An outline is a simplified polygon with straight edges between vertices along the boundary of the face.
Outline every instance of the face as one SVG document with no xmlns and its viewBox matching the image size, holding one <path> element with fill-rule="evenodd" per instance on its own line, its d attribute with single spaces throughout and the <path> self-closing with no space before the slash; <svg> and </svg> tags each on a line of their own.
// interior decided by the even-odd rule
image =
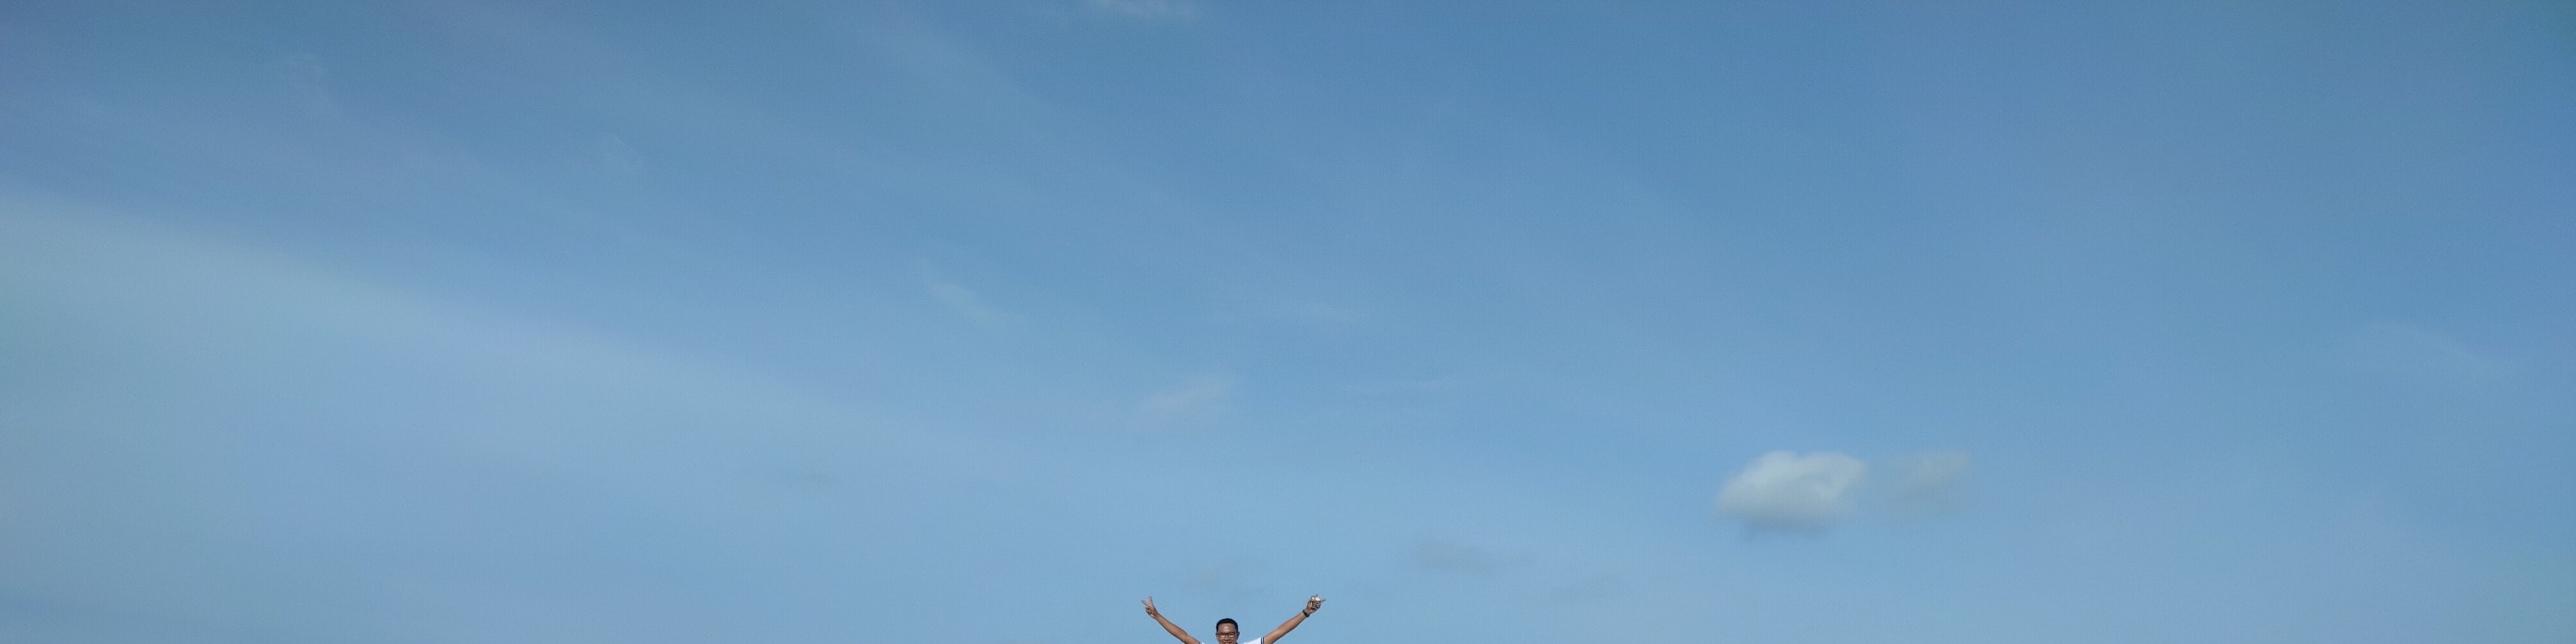
<svg viewBox="0 0 2576 644">
<path fill-rule="evenodd" d="M 1216 640 L 1221 644 L 1236 644 L 1239 637 L 1239 632 L 1236 624 L 1219 624 L 1215 629 Z"/>
</svg>

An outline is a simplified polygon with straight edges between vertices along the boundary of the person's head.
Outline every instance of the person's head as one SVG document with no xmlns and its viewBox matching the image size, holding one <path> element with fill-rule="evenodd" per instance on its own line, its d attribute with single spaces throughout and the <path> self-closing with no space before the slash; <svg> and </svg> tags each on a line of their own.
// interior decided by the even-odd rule
<svg viewBox="0 0 2576 644">
<path fill-rule="evenodd" d="M 1224 618 L 1217 622 L 1215 628 L 1215 636 L 1218 644 L 1237 644 L 1240 633 L 1236 621 L 1230 618 Z"/>
</svg>

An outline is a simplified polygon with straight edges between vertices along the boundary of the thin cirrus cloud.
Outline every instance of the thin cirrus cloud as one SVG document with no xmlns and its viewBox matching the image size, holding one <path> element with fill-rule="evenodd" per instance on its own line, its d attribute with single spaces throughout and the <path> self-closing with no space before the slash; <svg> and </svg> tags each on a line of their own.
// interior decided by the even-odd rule
<svg viewBox="0 0 2576 644">
<path fill-rule="evenodd" d="M 1230 407 L 1229 402 L 1235 385 L 1233 378 L 1221 376 L 1203 376 L 1190 379 L 1174 387 L 1150 394 L 1138 407 L 1145 429 L 1156 430 L 1196 429 L 1213 424 L 1223 417 Z"/>
<path fill-rule="evenodd" d="M 1190 0 L 1091 0 L 1085 4 L 1092 12 L 1125 16 L 1140 19 L 1184 19 L 1192 17 L 1196 12 L 1196 4 Z"/>
<path fill-rule="evenodd" d="M 1003 315 L 975 292 L 957 284 L 933 278 L 928 285 L 929 292 L 943 304 L 961 316 L 978 325 L 988 327 L 999 326 L 1003 321 Z"/>
<path fill-rule="evenodd" d="M 1437 539 L 1425 539 L 1418 543 L 1412 554 L 1413 563 L 1421 569 L 1434 572 L 1455 573 L 1492 573 L 1522 563 L 1522 558 L 1507 556 L 1489 549 L 1469 544 Z"/>
<path fill-rule="evenodd" d="M 1896 512 L 1918 516 L 1940 514 L 1958 511 L 1965 503 L 1965 483 L 1974 462 L 1967 452 L 1951 450 L 1903 456 L 1892 460 L 1893 482 L 1886 499 Z"/>
<path fill-rule="evenodd" d="M 2430 395 L 2440 398 L 2466 398 L 2493 392 L 2511 383 L 2516 372 L 2510 362 L 2473 347 L 2454 336 L 2412 324 L 2384 322 L 2363 326 L 2338 335 L 2333 344 L 2335 361 L 2349 372 L 2417 396 Z"/>
</svg>

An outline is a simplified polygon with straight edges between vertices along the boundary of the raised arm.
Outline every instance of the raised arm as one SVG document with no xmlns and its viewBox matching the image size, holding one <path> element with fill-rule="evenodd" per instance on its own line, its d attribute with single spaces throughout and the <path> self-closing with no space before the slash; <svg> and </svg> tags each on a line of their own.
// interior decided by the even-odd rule
<svg viewBox="0 0 2576 644">
<path fill-rule="evenodd" d="M 1324 600 L 1319 595 L 1311 596 L 1303 611 L 1289 619 L 1260 640 L 1260 644 L 1274 644 L 1301 623 L 1303 619 L 1312 614 L 1319 609 Z"/>
<path fill-rule="evenodd" d="M 1167 632 L 1185 644 L 1200 644 L 1200 642 L 1188 634 L 1180 627 L 1174 624 L 1160 614 L 1150 596 L 1143 601 L 1145 612 L 1161 625 Z"/>
</svg>

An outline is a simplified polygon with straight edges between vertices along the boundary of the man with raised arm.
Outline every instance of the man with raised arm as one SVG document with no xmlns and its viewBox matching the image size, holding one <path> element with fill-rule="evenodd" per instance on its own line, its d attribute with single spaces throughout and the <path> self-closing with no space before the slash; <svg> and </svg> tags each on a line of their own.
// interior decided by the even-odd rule
<svg viewBox="0 0 2576 644">
<path fill-rule="evenodd" d="M 1305 618 L 1319 609 L 1324 600 L 1318 595 L 1310 597 L 1304 609 L 1297 615 L 1292 617 L 1265 636 L 1247 643 L 1239 642 L 1239 628 L 1235 620 L 1228 618 L 1219 620 L 1215 627 L 1216 644 L 1274 644 L 1301 623 Z M 1147 614 L 1153 618 L 1170 634 L 1185 644 L 1203 644 L 1181 628 L 1162 616 L 1149 596 L 1144 601 L 1144 607 Z"/>
</svg>

